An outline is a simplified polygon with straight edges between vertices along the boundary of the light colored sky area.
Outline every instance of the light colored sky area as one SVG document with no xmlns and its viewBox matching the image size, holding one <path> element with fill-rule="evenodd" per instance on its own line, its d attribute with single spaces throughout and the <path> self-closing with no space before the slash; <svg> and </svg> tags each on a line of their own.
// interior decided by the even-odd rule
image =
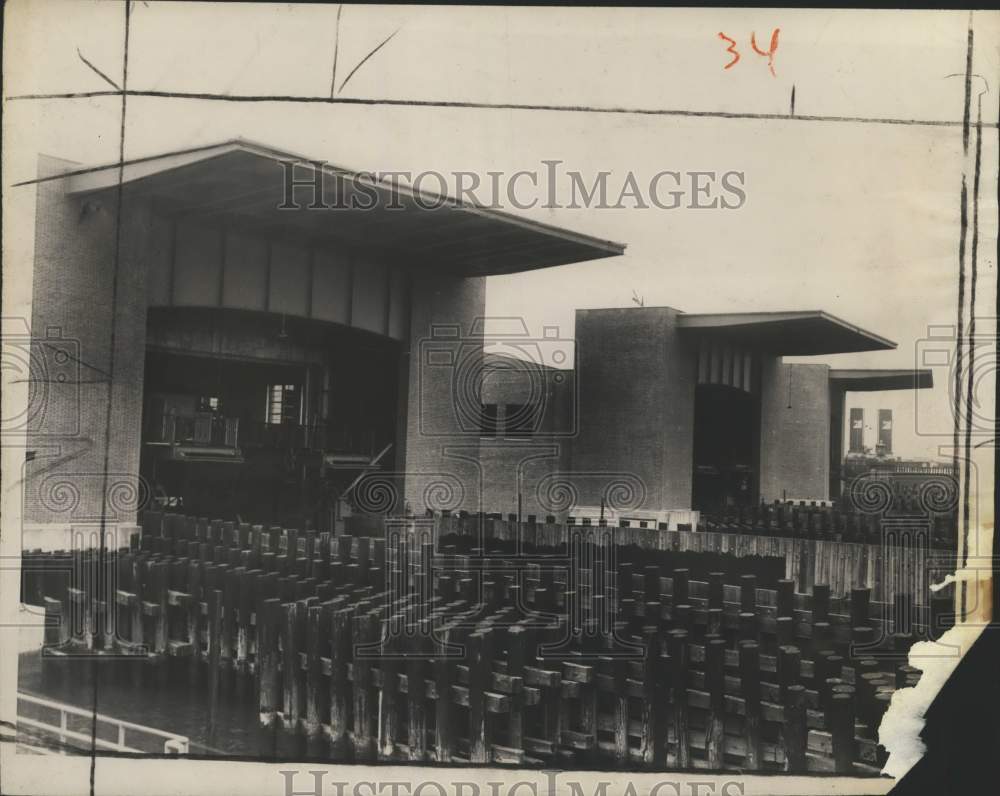
<svg viewBox="0 0 1000 796">
<path fill-rule="evenodd" d="M 126 123 L 126 158 L 200 145 L 240 136 L 360 170 L 538 171 L 549 158 L 591 180 L 601 171 L 610 172 L 609 185 L 619 186 L 631 171 L 641 186 L 659 171 L 742 171 L 747 200 L 740 209 L 518 209 L 516 213 L 628 245 L 626 256 L 489 280 L 488 313 L 523 316 L 532 333 L 553 324 L 572 337 L 575 308 L 629 305 L 634 291 L 649 305 L 665 304 L 692 312 L 822 309 L 896 341 L 897 351 L 824 358 L 838 367 L 913 367 L 930 324 L 955 324 L 962 150 L 961 127 L 538 111 L 277 103 L 240 103 L 129 97 Z M 470 8 L 344 7 L 339 31 L 338 84 L 379 41 L 399 32 L 351 78 L 340 96 L 785 114 L 795 87 L 795 114 L 956 121 L 962 117 L 964 71 L 968 17 L 965 12 Z M 330 92 L 337 7 L 138 2 L 132 12 L 128 82 L 129 89 L 267 95 L 324 96 Z M 79 58 L 77 50 L 116 82 L 122 80 L 123 4 L 115 2 L 15 2 L 5 8 L 9 45 L 5 51 L 5 95 L 109 89 Z M 119 98 L 8 101 L 4 112 L 5 148 L 24 154 L 5 174 L 5 187 L 32 176 L 38 151 L 88 164 L 114 161 L 119 154 Z M 933 455 L 950 437 L 947 368 L 915 409 L 913 395 L 864 396 L 864 406 L 895 409 L 897 451 L 904 455 Z M 995 124 L 1000 86 L 999 17 L 991 12 L 975 12 L 975 70 L 990 82 L 983 114 Z M 986 176 L 981 203 L 981 305 L 992 304 L 996 270 L 996 195 L 994 177 Z M 997 174 L 996 128 L 984 134 L 983 175 Z M 765 50 L 775 28 L 781 28 L 771 76 L 767 60 L 750 49 L 750 33 Z M 741 58 L 731 69 L 720 31 L 733 39 Z M 944 436 L 917 434 L 919 412 Z M 558 182 L 558 202 L 567 202 L 568 182 Z"/>
</svg>

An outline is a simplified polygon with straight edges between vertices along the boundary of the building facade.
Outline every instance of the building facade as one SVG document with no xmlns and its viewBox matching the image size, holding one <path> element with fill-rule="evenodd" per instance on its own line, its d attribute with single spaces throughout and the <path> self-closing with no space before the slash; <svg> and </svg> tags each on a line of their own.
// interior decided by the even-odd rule
<svg viewBox="0 0 1000 796">
<path fill-rule="evenodd" d="M 529 388 L 509 377 L 487 378 L 493 386 L 484 399 L 484 414 L 504 414 L 525 404 L 531 392 L 561 404 L 534 413 L 539 417 L 565 418 L 557 433 L 542 424 L 532 436 L 521 426 L 514 435 L 503 425 L 489 436 L 489 484 L 482 510 L 505 514 L 646 519 L 670 524 L 693 521 L 692 511 L 712 511 L 735 505 L 778 500 L 824 501 L 840 496 L 844 403 L 847 392 L 931 387 L 930 371 L 840 370 L 821 364 L 784 362 L 784 357 L 892 349 L 896 344 L 820 311 L 718 314 L 689 314 L 670 307 L 577 310 L 574 369 L 558 371 L 560 380 L 571 387 L 559 393 Z M 553 371 L 541 367 L 535 372 L 542 383 L 554 381 Z"/>
<path fill-rule="evenodd" d="M 825 499 L 839 492 L 844 397 L 848 391 L 929 386 L 929 372 L 836 371 L 823 364 L 790 364 L 783 357 L 888 349 L 896 344 L 821 312 L 690 314 L 668 307 L 579 310 L 571 341 L 548 328 L 535 338 L 515 319 L 505 328 L 486 328 L 485 277 L 619 255 L 625 246 L 449 200 L 429 205 L 418 195 L 366 181 L 357 173 L 240 140 L 103 167 L 85 168 L 46 157 L 41 161 L 37 197 L 28 442 L 24 478 L 25 546 L 59 547 L 73 527 L 129 527 L 146 504 L 239 521 L 335 528 L 344 513 L 464 511 L 560 518 L 589 514 L 690 522 L 695 511 L 765 499 Z"/>
<path fill-rule="evenodd" d="M 479 502 L 473 462 L 444 455 L 479 438 L 453 406 L 454 362 L 434 358 L 435 345 L 460 356 L 483 349 L 477 321 L 485 315 L 485 277 L 621 254 L 621 245 L 447 200 L 430 202 L 403 190 L 369 182 L 347 170 L 240 140 L 92 169 L 42 157 L 37 188 L 29 403 L 24 488 L 25 546 L 58 547 L 73 526 L 128 525 L 152 501 L 192 513 L 263 522 L 330 522 L 344 493 L 366 472 L 411 473 L 382 509 L 422 504 L 443 482 L 461 490 L 463 500 Z"/>
</svg>

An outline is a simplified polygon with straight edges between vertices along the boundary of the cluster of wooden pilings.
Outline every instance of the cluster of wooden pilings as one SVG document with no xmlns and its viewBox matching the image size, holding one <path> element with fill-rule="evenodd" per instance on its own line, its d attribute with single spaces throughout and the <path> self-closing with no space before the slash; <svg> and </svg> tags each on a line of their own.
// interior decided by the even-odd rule
<svg viewBox="0 0 1000 796">
<path fill-rule="evenodd" d="M 916 544 L 943 549 L 952 549 L 954 545 L 955 512 L 931 513 L 925 509 L 917 515 L 906 514 L 911 520 L 905 537 L 899 531 L 898 517 L 890 518 L 897 521 L 884 523 L 882 514 L 861 512 L 855 509 L 803 501 L 795 503 L 777 501 L 746 506 L 733 506 L 723 511 L 703 513 L 699 525 L 704 530 L 757 535 L 773 535 L 797 538 L 876 544 Z"/>
<path fill-rule="evenodd" d="M 800 595 L 790 579 L 764 590 L 750 574 L 729 583 L 723 571 L 701 582 L 666 564 L 621 559 L 610 529 L 580 528 L 564 549 L 513 549 L 506 544 L 439 543 L 419 521 L 388 522 L 381 537 L 342 536 L 146 512 L 139 541 L 128 550 L 25 555 L 24 602 L 44 605 L 50 617 L 45 654 L 135 654 L 188 661 L 207 670 L 210 697 L 220 676 L 245 676 L 265 727 L 308 737 L 328 760 L 438 762 L 532 766 L 875 773 L 884 761 L 876 730 L 895 689 L 914 684 L 920 672 L 906 664 L 905 652 L 915 640 L 938 634 L 947 621 L 942 600 L 926 608 L 900 598 L 891 606 L 875 604 L 863 588 L 838 596 L 821 584 Z"/>
</svg>

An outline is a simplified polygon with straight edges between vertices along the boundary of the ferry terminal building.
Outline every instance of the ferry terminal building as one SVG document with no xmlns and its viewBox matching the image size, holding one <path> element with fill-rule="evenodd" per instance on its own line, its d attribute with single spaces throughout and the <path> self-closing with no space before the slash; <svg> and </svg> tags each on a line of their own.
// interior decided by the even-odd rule
<svg viewBox="0 0 1000 796">
<path fill-rule="evenodd" d="M 532 338 L 516 320 L 499 330 L 485 322 L 485 277 L 618 256 L 626 246 L 499 212 L 450 201 L 429 211 L 407 196 L 378 187 L 381 203 L 370 209 L 280 209 L 288 161 L 300 183 L 326 168 L 342 188 L 358 174 L 243 140 L 91 168 L 43 156 L 37 188 L 28 441 L 24 478 L 24 547 L 64 548 L 69 530 L 102 521 L 128 534 L 143 506 L 157 503 L 204 516 L 335 530 L 343 512 L 466 511 L 563 518 L 597 512 L 678 523 L 711 506 L 776 499 L 826 499 L 838 495 L 845 392 L 930 387 L 930 371 L 838 370 L 823 364 L 787 364 L 782 358 L 892 349 L 895 343 L 821 311 L 697 314 L 662 306 L 577 311 L 574 340 L 550 330 Z"/>
</svg>

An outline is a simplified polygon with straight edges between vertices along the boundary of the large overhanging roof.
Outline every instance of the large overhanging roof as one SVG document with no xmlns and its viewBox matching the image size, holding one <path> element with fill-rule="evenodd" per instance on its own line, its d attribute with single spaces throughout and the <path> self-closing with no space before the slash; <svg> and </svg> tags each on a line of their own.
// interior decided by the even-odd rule
<svg viewBox="0 0 1000 796">
<path fill-rule="evenodd" d="M 117 164 L 74 171 L 68 174 L 70 194 L 86 194 L 116 191 L 120 178 L 126 196 L 147 197 L 163 210 L 207 222 L 236 221 L 258 230 L 316 241 L 328 240 L 399 256 L 401 264 L 471 276 L 512 273 L 620 255 L 626 246 L 497 211 L 423 192 L 417 195 L 401 184 L 394 198 L 391 184 L 374 182 L 370 176 L 241 140 L 226 143 L 154 156 Z M 340 203 L 340 209 L 308 209 L 312 188 L 296 188 L 295 201 L 302 209 L 277 209 L 283 199 L 286 171 L 282 163 L 295 162 L 294 177 L 297 183 L 313 181 L 321 168 L 327 204 Z M 352 198 L 375 205 L 369 209 L 347 209 Z M 440 181 L 427 179 L 427 184 L 438 186 Z"/>
<path fill-rule="evenodd" d="M 829 376 L 831 385 L 851 392 L 870 391 L 878 391 L 933 388 L 933 371 L 925 369 L 830 369 Z"/>
<path fill-rule="evenodd" d="M 682 329 L 694 330 L 703 335 L 716 337 L 777 355 L 803 356 L 893 349 L 896 343 L 821 311 L 738 313 L 682 314 L 678 316 L 678 326 Z"/>
</svg>

